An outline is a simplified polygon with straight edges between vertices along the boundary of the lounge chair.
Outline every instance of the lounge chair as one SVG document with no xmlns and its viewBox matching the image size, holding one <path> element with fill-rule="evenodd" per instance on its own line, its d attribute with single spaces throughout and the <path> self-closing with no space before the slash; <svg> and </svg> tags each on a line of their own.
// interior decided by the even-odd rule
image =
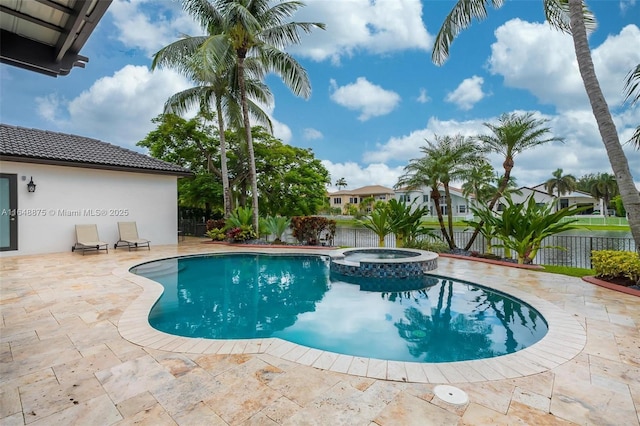
<svg viewBox="0 0 640 426">
<path fill-rule="evenodd" d="M 88 250 L 95 250 L 98 252 L 102 250 L 108 251 L 108 243 L 100 241 L 98 234 L 97 225 L 93 224 L 85 224 L 81 225 L 75 225 L 76 237 L 76 243 L 72 248 L 72 253 L 76 250 L 81 250 L 84 256 L 84 252 Z"/>
<path fill-rule="evenodd" d="M 133 248 L 146 247 L 150 250 L 150 241 L 146 239 L 139 238 L 137 228 L 136 222 L 118 222 L 119 237 L 119 241 L 114 244 L 114 249 L 117 249 L 118 245 L 128 245 L 129 251 Z"/>
</svg>

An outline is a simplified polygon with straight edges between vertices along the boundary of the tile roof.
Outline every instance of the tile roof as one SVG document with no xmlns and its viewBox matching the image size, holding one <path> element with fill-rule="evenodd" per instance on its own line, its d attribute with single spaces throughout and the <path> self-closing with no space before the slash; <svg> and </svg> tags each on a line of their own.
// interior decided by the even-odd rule
<svg viewBox="0 0 640 426">
<path fill-rule="evenodd" d="M 17 161 L 58 165 L 95 168 L 187 176 L 192 174 L 189 170 L 177 165 L 153 158 L 149 156 L 95 139 L 80 136 L 0 124 L 0 159 L 8 161 Z"/>
<path fill-rule="evenodd" d="M 371 185 L 349 190 L 342 190 L 331 193 L 329 193 L 330 196 L 339 195 L 366 195 L 387 194 L 391 194 L 395 193 L 393 189 L 378 185 Z"/>
</svg>

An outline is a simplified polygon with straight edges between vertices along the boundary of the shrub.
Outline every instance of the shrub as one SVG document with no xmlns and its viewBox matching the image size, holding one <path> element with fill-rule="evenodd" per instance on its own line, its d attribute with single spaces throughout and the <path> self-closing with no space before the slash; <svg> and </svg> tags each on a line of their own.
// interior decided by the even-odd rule
<svg viewBox="0 0 640 426">
<path fill-rule="evenodd" d="M 592 251 L 592 266 L 595 271 L 597 277 L 608 279 L 624 277 L 636 282 L 640 281 L 640 255 L 636 252 L 608 250 L 602 250 L 598 251 Z"/>
<path fill-rule="evenodd" d="M 274 235 L 275 237 L 274 243 L 278 244 L 282 242 L 281 240 L 282 236 L 291 225 L 291 220 L 288 218 L 280 216 L 269 216 L 264 220 L 264 224 L 267 232 L 271 235 Z"/>
<path fill-rule="evenodd" d="M 214 241 L 223 241 L 226 237 L 226 233 L 224 229 L 214 228 L 207 231 L 206 234 L 209 237 Z"/>
<path fill-rule="evenodd" d="M 225 220 L 223 219 L 217 219 L 215 220 L 211 219 L 206 221 L 206 230 L 209 231 L 213 229 L 224 229 L 225 225 Z"/>
<path fill-rule="evenodd" d="M 237 242 L 241 242 L 253 239 L 255 239 L 257 236 L 253 229 L 252 225 L 241 225 L 241 226 L 230 228 L 226 233 L 226 238 L 232 241 Z"/>
<path fill-rule="evenodd" d="M 322 235 L 328 240 L 333 240 L 336 230 L 336 221 L 324 217 L 314 216 L 297 216 L 290 219 L 293 231 L 293 235 L 299 242 L 308 244 L 309 245 L 317 245 Z"/>
</svg>

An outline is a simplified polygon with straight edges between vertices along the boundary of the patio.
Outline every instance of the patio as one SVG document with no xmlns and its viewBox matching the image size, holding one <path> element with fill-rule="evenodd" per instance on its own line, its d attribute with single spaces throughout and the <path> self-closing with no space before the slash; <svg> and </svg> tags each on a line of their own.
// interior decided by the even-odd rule
<svg viewBox="0 0 640 426">
<path fill-rule="evenodd" d="M 541 299 L 555 322 L 550 321 L 550 333 L 558 328 L 575 329 L 576 339 L 568 335 L 564 346 L 556 342 L 558 354 L 549 352 L 547 359 L 527 355 L 526 361 L 516 366 L 507 362 L 484 369 L 474 365 L 435 365 L 442 380 L 423 380 L 406 365 L 385 366 L 385 380 L 357 372 L 355 362 L 342 368 L 319 368 L 303 361 L 305 353 L 272 341 L 212 342 L 201 339 L 162 338 L 142 323 L 154 299 L 124 271 L 133 264 L 162 257 L 227 250 L 240 250 L 236 247 L 202 244 L 202 240 L 189 238 L 178 245 L 153 247 L 150 251 L 110 250 L 108 254 L 81 255 L 70 253 L 2 258 L 0 273 L 1 308 L 0 425 L 100 424 L 201 425 L 273 424 L 344 425 L 567 424 L 640 425 L 640 298 L 593 286 L 575 278 L 459 260 L 440 258 L 438 273 Z M 468 393 L 469 403 L 463 406 L 447 404 L 432 393 L 437 382 L 450 383 Z"/>
</svg>

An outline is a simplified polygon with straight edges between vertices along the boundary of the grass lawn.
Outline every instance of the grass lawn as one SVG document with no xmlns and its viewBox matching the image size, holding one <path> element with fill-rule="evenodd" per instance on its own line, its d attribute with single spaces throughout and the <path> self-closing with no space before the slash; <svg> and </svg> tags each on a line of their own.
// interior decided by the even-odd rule
<svg viewBox="0 0 640 426">
<path fill-rule="evenodd" d="M 570 267 L 564 266 L 546 265 L 542 265 L 544 268 L 543 272 L 547 272 L 581 278 L 581 277 L 586 276 L 591 276 L 595 275 L 595 271 L 593 269 L 581 268 Z"/>
</svg>

